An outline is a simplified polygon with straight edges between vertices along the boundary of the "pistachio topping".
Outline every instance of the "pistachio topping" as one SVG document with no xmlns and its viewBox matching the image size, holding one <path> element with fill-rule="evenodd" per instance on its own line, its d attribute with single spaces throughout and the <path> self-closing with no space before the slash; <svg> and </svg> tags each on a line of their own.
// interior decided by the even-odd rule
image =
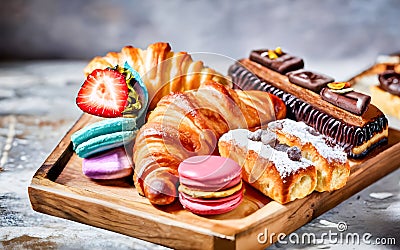
<svg viewBox="0 0 400 250">
<path fill-rule="evenodd" d="M 335 90 L 339 90 L 343 89 L 346 85 L 346 82 L 335 82 L 327 84 L 328 88 Z"/>
</svg>

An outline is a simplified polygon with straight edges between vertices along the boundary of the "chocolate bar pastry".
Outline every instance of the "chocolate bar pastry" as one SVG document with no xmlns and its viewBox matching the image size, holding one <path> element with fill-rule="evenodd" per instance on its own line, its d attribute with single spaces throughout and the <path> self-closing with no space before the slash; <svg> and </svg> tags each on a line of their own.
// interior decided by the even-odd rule
<svg viewBox="0 0 400 250">
<path fill-rule="evenodd" d="M 282 51 L 280 47 L 279 47 L 274 50 L 269 50 L 265 49 L 252 51 L 250 55 L 250 60 L 254 61 L 262 65 L 278 72 L 284 74 L 290 71 L 304 68 L 304 63 L 302 59 L 288 54 Z"/>
<path fill-rule="evenodd" d="M 396 119 L 392 121 L 396 124 L 396 120 L 400 118 L 400 53 L 394 53 L 390 55 L 379 55 L 374 65 L 352 78 L 349 82 L 353 85 L 364 87 L 362 86 L 368 87 L 364 90 L 371 92 L 371 101 L 383 112 L 387 115 L 389 120 Z"/>
<path fill-rule="evenodd" d="M 232 78 L 235 88 L 239 88 L 245 90 L 262 90 L 274 94 L 283 100 L 287 107 L 288 118 L 298 121 L 303 121 L 308 125 L 313 127 L 320 133 L 332 138 L 335 142 L 344 148 L 349 157 L 354 158 L 361 158 L 365 156 L 374 148 L 380 145 L 387 143 L 388 137 L 388 121 L 384 114 L 375 106 L 370 103 L 370 98 L 356 92 L 346 86 L 347 88 L 335 90 L 337 83 L 334 84 L 332 89 L 326 86 L 330 84 L 326 79 L 321 86 L 314 84 L 312 79 L 321 79 L 321 77 L 311 77 L 306 82 L 322 87 L 320 93 L 305 84 L 295 84 L 291 82 L 287 76 L 248 59 L 244 59 L 230 67 L 228 73 Z"/>
<path fill-rule="evenodd" d="M 309 89 L 317 93 L 319 93 L 323 87 L 324 88 L 328 83 L 334 82 L 334 78 L 319 73 L 303 69 L 293 71 L 286 74 L 287 75 L 290 82 L 302 87 Z"/>
</svg>

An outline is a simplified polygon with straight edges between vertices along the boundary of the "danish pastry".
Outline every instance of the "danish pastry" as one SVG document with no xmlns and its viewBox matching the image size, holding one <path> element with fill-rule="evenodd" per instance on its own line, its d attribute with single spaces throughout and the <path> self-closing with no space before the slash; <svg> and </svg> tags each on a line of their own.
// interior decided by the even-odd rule
<svg viewBox="0 0 400 250">
<path fill-rule="evenodd" d="M 243 168 L 242 176 L 245 181 L 271 198 L 283 204 L 292 200 L 302 198 L 314 191 L 332 191 L 343 187 L 346 183 L 350 173 L 350 168 L 346 153 L 340 146 L 332 144 L 330 140 L 302 122 L 297 122 L 287 119 L 269 122 L 267 129 L 253 132 L 243 129 L 231 130 L 220 138 L 218 144 L 220 155 L 237 161 Z"/>
<path fill-rule="evenodd" d="M 307 125 L 303 122 L 298 122 L 288 119 L 282 119 L 284 120 L 275 121 L 268 124 L 268 129 L 276 133 L 279 142 L 291 146 L 295 146 L 300 148 L 303 157 L 312 162 L 317 171 L 317 185 L 315 190 L 320 192 L 327 191 L 332 191 L 340 188 L 345 185 L 350 173 L 350 166 L 343 148 L 338 145 L 331 139 L 320 134 L 313 128 Z"/>
<path fill-rule="evenodd" d="M 282 204 L 298 199 L 303 198 L 315 190 L 317 182 L 316 168 L 311 163 L 301 156 L 296 158 L 290 157 L 285 146 L 282 144 L 270 145 L 270 143 L 265 143 L 261 140 L 261 136 L 253 135 L 261 132 L 268 133 L 268 131 L 257 130 L 255 133 L 245 129 L 236 129 L 228 132 L 221 137 L 218 143 L 219 151 L 220 155 L 231 159 L 239 163 L 242 168 L 242 179 L 270 198 Z"/>
</svg>

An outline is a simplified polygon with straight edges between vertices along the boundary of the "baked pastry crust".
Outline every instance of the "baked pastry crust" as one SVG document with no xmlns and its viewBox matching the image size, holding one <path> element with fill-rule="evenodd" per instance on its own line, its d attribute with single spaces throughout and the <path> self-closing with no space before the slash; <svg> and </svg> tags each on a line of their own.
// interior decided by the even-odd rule
<svg viewBox="0 0 400 250">
<path fill-rule="evenodd" d="M 378 86 L 373 86 L 369 89 L 371 90 L 371 95 L 373 103 L 379 107 L 386 114 L 397 118 L 400 119 L 400 96 L 394 95 L 382 89 Z"/>
<path fill-rule="evenodd" d="M 297 122 L 287 119 L 269 122 L 267 130 L 275 134 L 278 142 L 282 144 L 300 149 L 302 157 L 292 161 L 288 156 L 289 153 L 277 150 L 278 146 L 272 146 L 261 141 L 255 141 L 251 139 L 252 135 L 250 131 L 243 129 L 232 130 L 225 134 L 220 138 L 218 143 L 220 155 L 235 160 L 243 168 L 242 175 L 244 180 L 257 189 L 269 197 L 283 204 L 293 200 L 302 198 L 309 194 L 315 190 L 320 192 L 337 190 L 345 185 L 350 174 L 350 167 L 346 154 L 342 148 L 336 145 L 329 145 L 328 138 L 323 136 L 315 131 L 312 127 L 308 126 L 302 122 Z"/>
<path fill-rule="evenodd" d="M 208 155 L 214 153 L 217 149 L 217 144 L 219 137 L 230 129 L 243 128 L 253 129 L 259 127 L 265 127 L 269 121 L 282 117 L 285 112 L 276 114 L 274 105 L 279 105 L 279 110 L 285 110 L 285 106 L 282 101 L 274 104 L 265 92 L 255 91 L 243 91 L 230 89 L 218 83 L 210 81 L 205 83 L 197 90 L 193 90 L 182 93 L 173 93 L 162 98 L 155 109 L 151 112 L 146 123 L 138 132 L 133 152 L 133 160 L 135 167 L 134 179 L 135 185 L 139 193 L 147 197 L 152 203 L 163 205 L 173 202 L 177 194 L 176 186 L 178 181 L 178 175 L 177 168 L 183 160 L 196 155 Z"/>
<path fill-rule="evenodd" d="M 327 138 L 319 134 L 311 127 L 302 122 L 297 122 L 287 119 L 271 122 L 267 128 L 275 132 L 280 142 L 292 147 L 295 146 L 300 148 L 303 157 L 313 163 L 317 171 L 317 185 L 315 190 L 320 192 L 327 191 L 331 191 L 339 189 L 345 185 L 350 174 L 350 166 L 345 153 L 342 148 L 336 145 L 328 145 L 329 141 L 326 141 Z"/>
<path fill-rule="evenodd" d="M 314 191 L 317 183 L 317 173 L 315 167 L 308 162 L 297 162 L 289 160 L 287 154 L 276 150 L 269 146 L 265 145 L 261 142 L 252 141 L 247 139 L 249 131 L 244 129 L 232 130 L 222 136 L 218 143 L 219 152 L 221 156 L 233 159 L 241 165 L 243 169 L 242 174 L 242 178 L 252 186 L 257 189 L 270 198 L 282 204 L 284 204 L 294 200 L 303 198 Z"/>
<path fill-rule="evenodd" d="M 189 53 L 183 52 L 172 52 L 169 43 L 158 42 L 150 45 L 144 50 L 130 46 L 123 47 L 120 52 L 109 52 L 103 57 L 97 56 L 90 61 L 88 65 L 83 69 L 86 76 L 96 69 L 104 69 L 108 67 L 115 67 L 117 64 L 123 66 L 126 62 L 140 74 L 148 90 L 150 103 L 149 110 L 152 110 L 160 99 L 171 92 L 182 92 L 186 90 L 197 89 L 199 86 L 207 81 L 212 80 L 231 87 L 231 81 L 211 68 L 205 67 L 202 61 L 194 61 Z"/>
</svg>

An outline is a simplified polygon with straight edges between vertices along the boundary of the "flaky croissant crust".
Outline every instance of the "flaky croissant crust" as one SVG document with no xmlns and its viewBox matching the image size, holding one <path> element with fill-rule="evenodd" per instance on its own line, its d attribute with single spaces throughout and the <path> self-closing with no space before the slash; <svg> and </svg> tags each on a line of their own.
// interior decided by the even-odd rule
<svg viewBox="0 0 400 250">
<path fill-rule="evenodd" d="M 231 82 L 226 78 L 212 69 L 204 66 L 203 61 L 193 61 L 192 56 L 185 52 L 172 52 L 169 43 L 158 42 L 150 45 L 144 50 L 130 46 L 123 47 L 121 52 L 109 52 L 103 57 L 97 56 L 91 60 L 84 70 L 86 76 L 96 69 L 103 69 L 109 67 L 113 67 L 117 65 L 122 65 L 126 62 L 139 73 L 147 87 L 149 94 L 149 109 L 152 110 L 160 99 L 171 92 L 181 92 L 186 90 L 197 89 L 200 85 L 209 80 L 215 81 L 231 87 Z"/>
<path fill-rule="evenodd" d="M 275 119 L 276 110 L 280 111 L 278 119 L 285 115 L 286 111 L 283 102 L 277 103 L 268 94 L 258 91 L 249 91 L 233 90 L 215 82 L 210 81 L 205 83 L 197 90 L 193 90 L 182 93 L 173 93 L 162 98 L 155 109 L 150 113 L 147 123 L 139 130 L 133 151 L 133 160 L 135 167 L 134 182 L 139 193 L 146 196 L 152 203 L 163 205 L 173 202 L 176 196 L 177 169 L 181 161 L 189 157 L 197 155 L 209 155 L 217 152 L 217 144 L 219 137 L 230 129 L 243 128 L 254 128 L 262 126 Z M 280 109 L 275 109 L 276 105 L 280 105 Z"/>
</svg>

